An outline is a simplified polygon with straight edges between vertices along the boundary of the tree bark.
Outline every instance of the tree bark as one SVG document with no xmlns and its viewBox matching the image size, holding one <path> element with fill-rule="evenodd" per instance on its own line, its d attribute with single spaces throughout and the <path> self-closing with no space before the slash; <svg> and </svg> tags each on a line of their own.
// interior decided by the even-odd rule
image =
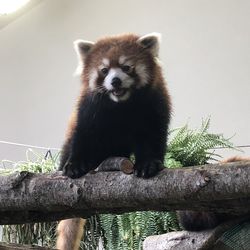
<svg viewBox="0 0 250 250">
<path fill-rule="evenodd" d="M 57 250 L 55 249 L 45 247 L 37 246 L 23 245 L 19 244 L 7 243 L 2 243 L 1 241 L 0 246 L 0 250 Z"/>
<path fill-rule="evenodd" d="M 138 178 L 133 175 L 127 175 L 120 171 L 90 173 L 81 178 L 74 180 L 64 176 L 59 172 L 51 174 L 36 174 L 25 172 L 16 173 L 9 176 L 0 176 L 0 224 L 14 224 L 43 221 L 53 221 L 66 218 L 75 217 L 87 217 L 96 213 L 120 213 L 132 211 L 147 210 L 167 211 L 174 210 L 202 210 L 241 214 L 250 213 L 250 161 L 248 162 L 238 162 L 223 164 L 217 164 L 194 167 L 175 169 L 165 169 L 153 178 L 147 179 Z"/>
</svg>

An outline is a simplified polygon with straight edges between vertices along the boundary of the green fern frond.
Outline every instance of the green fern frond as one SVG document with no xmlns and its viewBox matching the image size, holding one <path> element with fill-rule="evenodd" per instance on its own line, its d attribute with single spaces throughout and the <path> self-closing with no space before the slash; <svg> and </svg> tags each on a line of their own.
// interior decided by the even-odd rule
<svg viewBox="0 0 250 250">
<path fill-rule="evenodd" d="M 204 164 L 210 160 L 215 159 L 219 156 L 214 153 L 213 149 L 220 147 L 232 149 L 236 149 L 230 141 L 231 138 L 227 139 L 221 134 L 213 134 L 208 132 L 210 124 L 210 118 L 206 118 L 208 119 L 202 120 L 201 128 L 194 130 L 188 128 L 187 124 L 181 128 L 173 130 L 171 133 L 172 138 L 169 143 L 168 150 L 172 158 L 179 162 L 184 166 L 188 166 Z"/>
</svg>

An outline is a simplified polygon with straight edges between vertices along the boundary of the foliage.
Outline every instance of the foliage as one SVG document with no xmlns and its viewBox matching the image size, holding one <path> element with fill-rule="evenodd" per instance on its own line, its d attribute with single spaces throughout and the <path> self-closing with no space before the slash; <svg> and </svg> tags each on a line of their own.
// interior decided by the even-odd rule
<svg viewBox="0 0 250 250">
<path fill-rule="evenodd" d="M 35 173 L 47 173 L 52 171 L 56 171 L 58 168 L 59 157 L 59 153 L 57 153 L 53 155 L 52 154 L 50 150 L 47 151 L 45 155 L 38 153 L 32 149 L 28 149 L 26 153 L 26 159 L 28 160 L 24 161 L 14 162 L 6 160 L 2 160 L 2 164 L 5 168 L 0 168 L 0 175 L 4 175 L 9 174 L 13 172 L 13 170 L 18 171 L 29 171 Z"/>
<path fill-rule="evenodd" d="M 100 244 L 104 245 L 105 249 L 110 250 L 117 250 L 121 249 L 136 250 L 142 249 L 142 243 L 145 238 L 150 235 L 155 235 L 177 230 L 179 229 L 178 221 L 174 212 L 154 212 L 148 211 L 146 212 L 138 212 L 126 213 L 121 215 L 107 214 L 96 215 L 89 218 L 85 230 L 84 240 L 81 245 L 81 249 L 88 250 L 92 250 L 97 249 Z M 208 132 L 211 119 L 207 119 L 202 122 L 201 128 L 192 131 L 187 125 L 180 128 L 172 130 L 170 134 L 170 141 L 168 147 L 168 152 L 165 158 L 165 166 L 172 168 L 203 164 L 220 156 L 214 153 L 214 148 L 221 147 L 235 149 L 229 139 L 224 138 L 222 134 L 213 134 Z M 53 247 L 55 242 L 55 231 L 56 223 L 35 223 L 13 226 L 4 226 L 4 240 L 25 244 L 38 244 Z M 14 168 L 20 171 L 47 172 L 57 169 L 58 155 L 45 158 L 29 149 L 26 162 L 14 163 Z M 30 152 L 35 156 L 35 160 L 30 161 Z M 9 171 L 5 170 L 0 172 L 0 174 L 6 173 Z"/>
<path fill-rule="evenodd" d="M 203 120 L 200 128 L 193 130 L 189 128 L 187 124 L 184 126 L 170 131 L 171 138 L 168 147 L 168 158 L 172 159 L 172 158 L 179 162 L 184 166 L 190 166 L 206 164 L 209 160 L 218 160 L 215 158 L 221 156 L 215 153 L 215 148 L 225 148 L 236 149 L 230 141 L 231 140 L 226 138 L 221 134 L 215 134 L 208 131 L 210 124 L 210 118 L 206 118 L 208 119 Z"/>
<path fill-rule="evenodd" d="M 101 224 L 104 234 L 104 241 L 105 249 L 113 250 L 134 249 L 142 249 L 142 245 L 143 241 L 147 236 L 160 234 L 172 231 L 176 231 L 179 227 L 177 218 L 175 213 L 157 212 L 146 211 L 142 212 L 135 212 L 127 213 L 120 215 L 104 214 L 100 215 L 100 220 Z"/>
<path fill-rule="evenodd" d="M 50 247 L 55 245 L 56 235 L 55 237 L 56 227 L 57 223 L 53 222 L 49 223 L 34 223 L 15 225 L 4 225 L 3 228 L 3 234 L 2 241 L 7 242 L 20 244 L 37 245 L 45 246 Z"/>
</svg>

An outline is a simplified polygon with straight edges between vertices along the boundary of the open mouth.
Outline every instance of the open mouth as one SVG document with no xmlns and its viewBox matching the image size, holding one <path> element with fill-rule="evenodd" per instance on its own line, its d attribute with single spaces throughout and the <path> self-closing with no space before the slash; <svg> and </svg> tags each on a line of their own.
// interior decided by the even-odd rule
<svg viewBox="0 0 250 250">
<path fill-rule="evenodd" d="M 125 95 L 127 91 L 127 89 L 121 88 L 117 88 L 113 90 L 112 89 L 112 94 L 117 97 L 120 97 Z"/>
</svg>

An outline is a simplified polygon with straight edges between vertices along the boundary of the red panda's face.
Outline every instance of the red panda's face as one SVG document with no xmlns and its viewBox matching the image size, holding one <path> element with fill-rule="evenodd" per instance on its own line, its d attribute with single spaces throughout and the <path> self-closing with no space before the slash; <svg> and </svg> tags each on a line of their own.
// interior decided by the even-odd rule
<svg viewBox="0 0 250 250">
<path fill-rule="evenodd" d="M 122 101 L 126 101 L 130 97 L 132 93 L 135 89 L 139 89 L 143 87 L 149 83 L 149 75 L 152 68 L 152 61 L 148 60 L 141 60 L 133 56 L 127 55 L 129 56 L 123 55 L 126 53 L 118 53 L 117 57 L 113 58 L 111 52 L 111 56 L 104 55 L 101 61 L 97 67 L 96 66 L 90 67 L 89 80 L 89 88 L 94 91 L 97 90 L 108 94 L 111 99 L 116 102 Z"/>
<path fill-rule="evenodd" d="M 79 40 L 75 43 L 82 68 L 84 84 L 87 84 L 90 91 L 96 91 L 108 95 L 110 99 L 116 102 L 127 101 L 136 89 L 140 89 L 150 84 L 155 68 L 156 60 L 154 59 L 158 56 L 159 39 L 159 35 L 155 34 L 152 34 L 141 37 L 133 35 L 127 35 L 107 38 L 100 40 L 96 43 L 93 43 Z"/>
</svg>

